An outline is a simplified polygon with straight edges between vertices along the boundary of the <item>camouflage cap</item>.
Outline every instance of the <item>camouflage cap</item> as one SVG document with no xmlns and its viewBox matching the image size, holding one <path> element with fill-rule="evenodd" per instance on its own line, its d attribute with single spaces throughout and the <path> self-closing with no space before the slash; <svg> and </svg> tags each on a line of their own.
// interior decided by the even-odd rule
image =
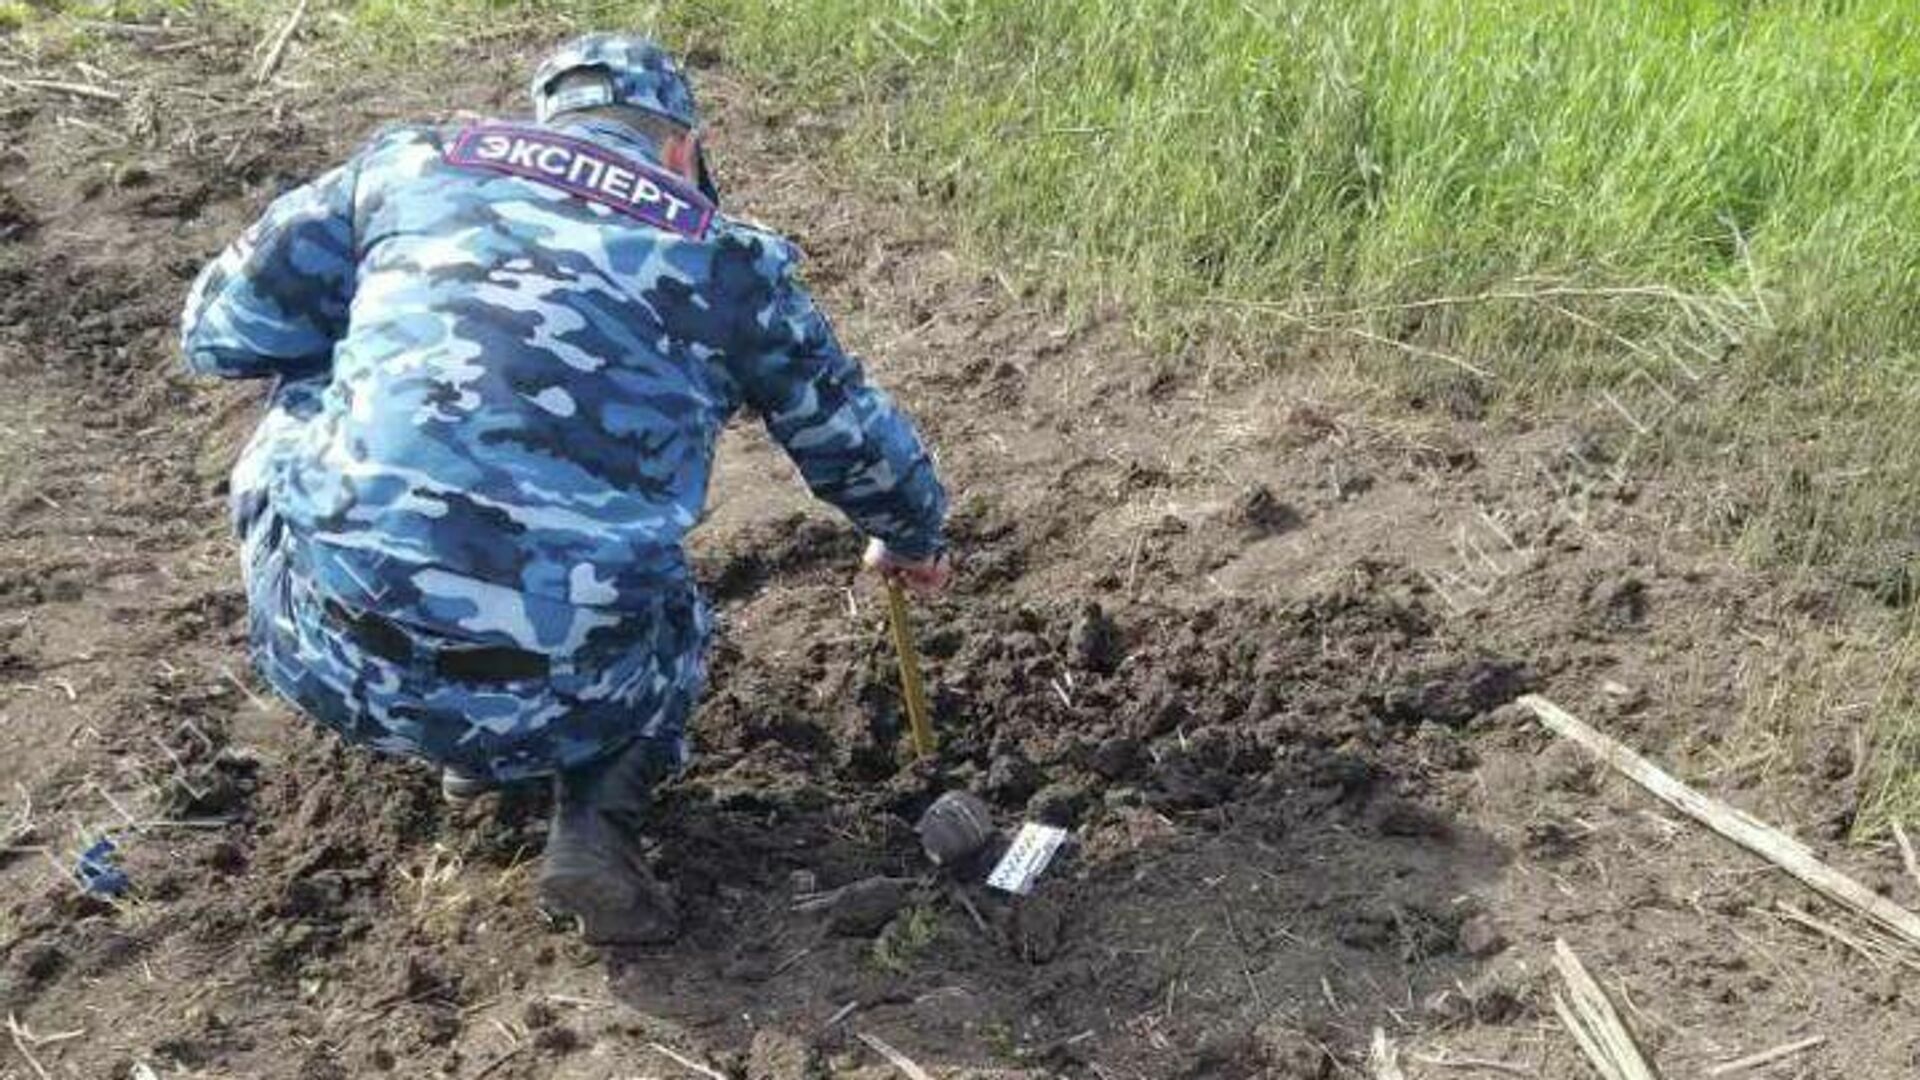
<svg viewBox="0 0 1920 1080">
<path fill-rule="evenodd" d="M 639 107 L 690 129 L 697 126 L 697 113 L 691 89 L 672 57 L 652 40 L 640 35 L 595 33 L 571 41 L 547 57 L 533 76 L 530 91 L 538 118 L 543 121 L 568 110 L 608 105 Z M 557 84 L 569 72 L 597 69 L 609 76 L 606 86 L 576 86 L 561 90 Z"/>
</svg>

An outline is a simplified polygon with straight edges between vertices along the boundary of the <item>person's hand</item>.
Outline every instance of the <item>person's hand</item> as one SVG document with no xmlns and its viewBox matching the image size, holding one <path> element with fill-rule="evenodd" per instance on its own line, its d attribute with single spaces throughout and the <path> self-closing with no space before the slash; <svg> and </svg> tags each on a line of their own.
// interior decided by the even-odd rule
<svg viewBox="0 0 1920 1080">
<path fill-rule="evenodd" d="M 898 582 L 917 594 L 927 596 L 937 594 L 946 588 L 952 576 L 951 559 L 943 552 L 929 559 L 908 559 L 895 554 L 878 537 L 870 540 L 863 558 L 864 565 L 891 580 Z"/>
</svg>

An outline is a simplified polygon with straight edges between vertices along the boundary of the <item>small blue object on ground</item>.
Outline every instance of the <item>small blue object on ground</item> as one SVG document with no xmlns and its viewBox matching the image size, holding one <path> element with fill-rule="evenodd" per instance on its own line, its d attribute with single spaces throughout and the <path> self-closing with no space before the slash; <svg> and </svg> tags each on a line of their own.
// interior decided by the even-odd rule
<svg viewBox="0 0 1920 1080">
<path fill-rule="evenodd" d="M 91 894 L 116 897 L 123 895 L 130 888 L 130 878 L 116 865 L 117 847 L 111 837 L 102 837 L 81 854 L 74 872 L 85 891 Z"/>
</svg>

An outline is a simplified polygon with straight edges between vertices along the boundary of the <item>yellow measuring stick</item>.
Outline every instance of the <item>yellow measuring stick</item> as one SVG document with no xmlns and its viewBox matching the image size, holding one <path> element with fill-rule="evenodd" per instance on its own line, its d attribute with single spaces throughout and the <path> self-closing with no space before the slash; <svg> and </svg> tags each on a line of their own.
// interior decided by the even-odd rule
<svg viewBox="0 0 1920 1080">
<path fill-rule="evenodd" d="M 922 758 L 933 756 L 935 748 L 934 737 L 928 716 L 928 710 L 917 651 L 914 645 L 909 625 L 905 593 L 900 583 L 889 576 L 886 580 L 888 595 L 890 629 L 898 660 L 904 697 L 916 754 Z"/>
</svg>

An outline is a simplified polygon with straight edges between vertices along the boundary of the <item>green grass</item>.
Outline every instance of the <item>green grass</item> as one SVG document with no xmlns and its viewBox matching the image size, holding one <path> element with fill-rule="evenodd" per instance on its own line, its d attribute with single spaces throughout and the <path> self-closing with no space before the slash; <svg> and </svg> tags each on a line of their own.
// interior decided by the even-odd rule
<svg viewBox="0 0 1920 1080">
<path fill-rule="evenodd" d="M 1903 4 L 1588 3 L 1485 0 L 1348 0 L 1258 5 L 1229 0 L 1071 3 L 795 1 L 704 4 L 703 29 L 721 29 L 746 65 L 866 106 L 880 125 L 872 131 L 950 186 L 954 212 L 1026 251 L 1061 255 L 1140 296 L 1181 305 L 1212 299 L 1277 301 L 1301 311 L 1513 290 L 1538 277 L 1604 286 L 1664 285 L 1704 295 L 1768 291 L 1779 336 L 1819 347 L 1775 357 L 1787 369 L 1913 337 L 1920 324 L 1908 297 L 1920 281 L 1920 35 Z M 1470 306 L 1438 336 L 1472 343 L 1477 327 L 1507 333 L 1539 311 L 1493 304 L 1486 328 Z"/>
<path fill-rule="evenodd" d="M 1619 285 L 1779 289 L 1784 328 L 1830 345 L 1877 346 L 1889 330 L 1912 334 L 1914 318 L 1887 290 L 1916 284 L 1919 147 L 1913 122 L 1920 48 L 1902 4 L 1510 3 L 1499 0 L 1349 0 L 1257 5 L 1228 0 L 1072 3 L 792 1 L 703 5 L 747 65 L 857 100 L 887 118 L 887 137 L 952 183 L 956 211 L 1031 251 L 1060 252 L 1157 299 L 1407 299 L 1481 292 L 1537 275 Z"/>
<path fill-rule="evenodd" d="M 939 935 L 939 922 L 937 914 L 923 903 L 911 907 L 887 925 L 872 943 L 869 956 L 876 967 L 897 975 L 910 974 L 919 956 L 937 940 Z"/>
</svg>

